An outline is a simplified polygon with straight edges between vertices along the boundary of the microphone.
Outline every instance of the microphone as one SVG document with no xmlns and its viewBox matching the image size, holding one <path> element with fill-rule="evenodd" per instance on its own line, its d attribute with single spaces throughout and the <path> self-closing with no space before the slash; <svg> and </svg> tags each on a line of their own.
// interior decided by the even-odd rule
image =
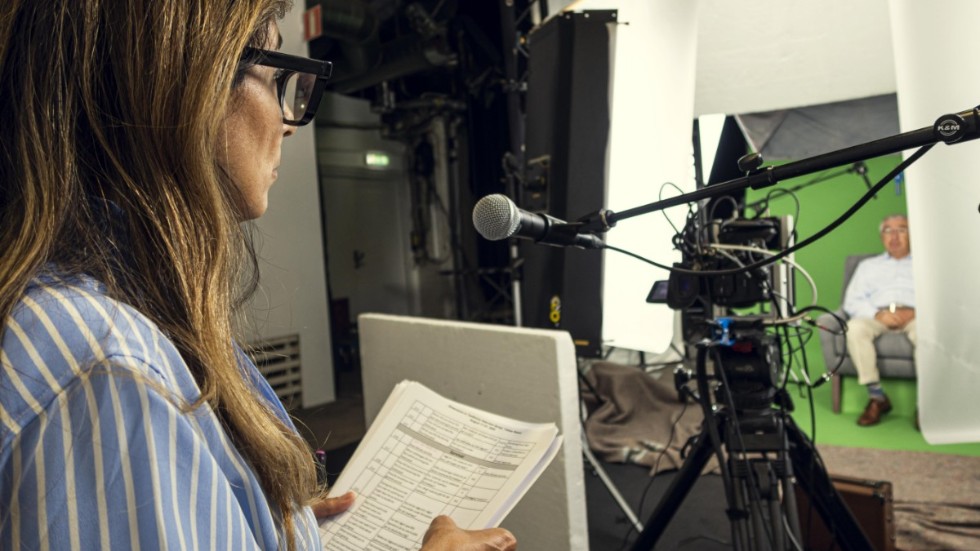
<svg viewBox="0 0 980 551">
<path fill-rule="evenodd" d="M 579 224 L 571 224 L 548 215 L 529 212 L 518 208 L 514 202 L 503 194 L 493 194 L 484 197 L 477 202 L 472 215 L 474 227 L 486 240 L 497 241 L 512 237 L 530 239 L 539 244 L 557 246 L 570 246 L 589 249 L 597 249 L 605 247 L 602 239 L 595 235 L 578 233 Z"/>
</svg>

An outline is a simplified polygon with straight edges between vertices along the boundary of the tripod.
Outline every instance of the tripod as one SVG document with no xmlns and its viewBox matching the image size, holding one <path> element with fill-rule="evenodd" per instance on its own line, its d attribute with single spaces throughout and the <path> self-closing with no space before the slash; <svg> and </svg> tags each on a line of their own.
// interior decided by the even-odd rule
<svg viewBox="0 0 980 551">
<path fill-rule="evenodd" d="M 742 400 L 737 391 L 730 401 L 730 408 L 721 407 L 713 408 L 710 402 L 706 362 L 708 346 L 700 343 L 697 350 L 696 376 L 699 398 L 705 413 L 702 433 L 694 437 L 693 448 L 634 544 L 632 551 L 651 551 L 714 453 L 718 459 L 724 482 L 734 550 L 742 551 L 804 549 L 795 503 L 794 482 L 809 496 L 810 502 L 836 536 L 838 545 L 846 551 L 871 550 L 872 546 L 831 482 L 813 445 L 788 415 L 771 407 L 759 408 L 760 403 L 752 397 Z M 715 365 L 716 372 L 723 372 L 723 366 Z M 723 448 L 728 451 L 726 460 Z"/>
</svg>

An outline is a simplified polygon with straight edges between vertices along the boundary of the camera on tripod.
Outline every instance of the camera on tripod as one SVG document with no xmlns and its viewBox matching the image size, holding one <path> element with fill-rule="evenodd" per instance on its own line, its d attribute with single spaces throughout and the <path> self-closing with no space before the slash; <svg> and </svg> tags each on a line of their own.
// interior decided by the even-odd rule
<svg viewBox="0 0 980 551">
<path fill-rule="evenodd" d="M 682 261 L 675 264 L 669 280 L 656 282 L 647 301 L 665 303 L 680 312 L 684 346 L 696 350 L 696 395 L 687 387 L 692 375 L 683 369 L 674 374 L 679 393 L 693 396 L 701 405 L 705 418 L 701 433 L 691 439 L 691 452 L 676 483 L 668 491 L 634 549 L 650 549 L 710 456 L 718 459 L 725 485 L 734 549 L 777 551 L 795 547 L 802 539 L 794 500 L 784 498 L 794 495 L 794 462 L 808 463 L 806 455 L 795 457 L 796 450 L 803 450 L 802 439 L 788 414 L 793 408 L 785 388 L 786 376 L 781 359 L 783 343 L 776 328 L 791 323 L 795 292 L 788 264 L 772 258 L 793 244 L 790 217 L 738 218 L 736 205 L 728 219 L 713 217 L 714 207 L 690 214 L 684 228 L 674 238 L 674 246 L 682 252 Z M 709 385 L 709 361 L 715 385 Z"/>
<path fill-rule="evenodd" d="M 689 216 L 685 227 L 673 240 L 683 256 L 667 282 L 665 302 L 681 313 L 683 335 L 686 346 L 710 345 L 715 377 L 725 382 L 715 392 L 716 403 L 732 408 L 734 421 L 729 428 L 739 433 L 728 435 L 750 450 L 780 449 L 782 422 L 772 409 L 775 404 L 791 411 L 789 395 L 781 387 L 781 343 L 779 337 L 766 329 L 792 309 L 794 298 L 792 275 L 782 262 L 750 267 L 789 247 L 792 241 L 791 218 L 784 217 L 739 218 L 734 208 L 729 218 L 713 218 L 716 202 L 701 212 Z M 734 314 L 732 309 L 749 309 L 750 313 Z"/>
</svg>

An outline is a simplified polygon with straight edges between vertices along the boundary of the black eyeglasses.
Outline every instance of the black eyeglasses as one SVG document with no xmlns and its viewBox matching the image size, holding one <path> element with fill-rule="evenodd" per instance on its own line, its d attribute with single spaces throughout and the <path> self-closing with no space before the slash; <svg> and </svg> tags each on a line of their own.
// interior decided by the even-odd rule
<svg viewBox="0 0 980 551">
<path fill-rule="evenodd" d="M 283 110 L 283 123 L 300 127 L 313 120 L 328 78 L 332 71 L 332 63 L 258 48 L 246 47 L 241 58 L 241 62 L 265 66 L 278 69 L 276 76 L 277 89 L 280 105 Z M 293 118 L 287 116 L 287 105 Z"/>
</svg>

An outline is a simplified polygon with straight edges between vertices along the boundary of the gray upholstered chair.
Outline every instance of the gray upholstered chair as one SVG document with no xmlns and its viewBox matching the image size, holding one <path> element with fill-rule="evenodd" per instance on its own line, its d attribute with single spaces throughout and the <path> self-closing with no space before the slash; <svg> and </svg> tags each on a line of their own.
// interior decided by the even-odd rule
<svg viewBox="0 0 980 551">
<path fill-rule="evenodd" d="M 882 378 L 915 378 L 914 351 L 910 342 L 903 332 L 887 332 L 875 340 L 878 361 L 877 365 Z M 856 376 L 856 371 L 849 357 L 845 356 L 845 336 L 819 330 L 821 346 L 827 370 L 832 370 L 843 357 L 842 364 L 836 375 L 831 379 L 832 387 L 832 408 L 835 413 L 841 412 L 842 375 Z M 842 286 L 841 305 L 848 285 L 859 262 L 874 254 L 852 255 L 846 258 Z M 825 313 L 819 317 L 817 322 L 820 326 L 836 330 L 839 324 L 832 315 Z M 841 307 L 834 313 L 846 321 L 847 317 Z"/>
</svg>

